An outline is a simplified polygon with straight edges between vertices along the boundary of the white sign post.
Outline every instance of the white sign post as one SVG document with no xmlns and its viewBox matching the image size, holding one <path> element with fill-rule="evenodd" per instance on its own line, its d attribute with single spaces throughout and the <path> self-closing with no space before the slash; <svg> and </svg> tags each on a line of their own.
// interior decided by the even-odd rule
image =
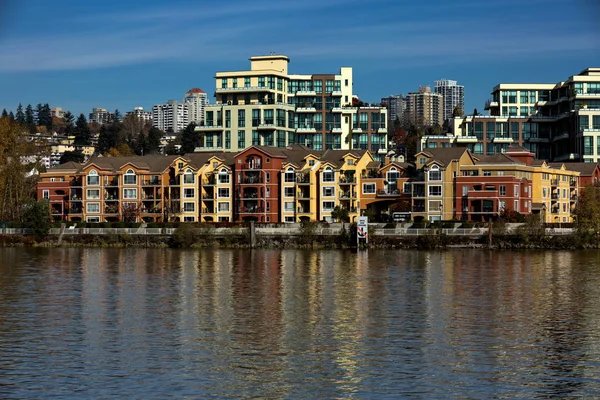
<svg viewBox="0 0 600 400">
<path fill-rule="evenodd" d="M 364 216 L 360 216 L 359 218 L 358 216 L 357 227 L 357 244 L 360 244 L 361 239 L 365 241 L 366 244 L 368 244 L 368 217 Z"/>
</svg>

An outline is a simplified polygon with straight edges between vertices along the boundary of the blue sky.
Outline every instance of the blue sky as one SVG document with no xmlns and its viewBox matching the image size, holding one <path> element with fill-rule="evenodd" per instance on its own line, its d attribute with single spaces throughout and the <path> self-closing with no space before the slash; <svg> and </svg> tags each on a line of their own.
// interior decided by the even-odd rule
<svg viewBox="0 0 600 400">
<path fill-rule="evenodd" d="M 290 56 L 290 73 L 336 73 L 341 65 L 354 68 L 354 92 L 364 100 L 374 103 L 384 96 L 418 90 L 418 85 L 432 85 L 435 79 L 455 79 L 466 87 L 466 111 L 481 110 L 494 85 L 501 82 L 558 82 L 588 67 L 600 67 L 600 2 L 596 0 L 339 0 L 230 0 L 226 2 L 137 0 L 96 2 L 76 0 L 0 0 L 0 107 L 15 110 L 18 103 L 47 103 L 87 115 L 92 107 L 117 108 L 123 113 L 139 105 L 147 108 L 170 99 L 180 99 L 189 88 L 200 87 L 213 96 L 215 71 L 248 69 L 250 56 L 274 52 Z"/>
</svg>

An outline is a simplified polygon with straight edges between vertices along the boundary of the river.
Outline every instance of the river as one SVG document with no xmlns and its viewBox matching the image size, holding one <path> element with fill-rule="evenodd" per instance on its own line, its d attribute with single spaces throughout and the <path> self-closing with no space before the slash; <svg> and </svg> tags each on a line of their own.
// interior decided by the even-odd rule
<svg viewBox="0 0 600 400">
<path fill-rule="evenodd" d="M 367 252 L 275 250 L 65 249 L 0 248 L 0 399 L 51 398 L 55 399 L 108 398 L 147 399 L 246 398 L 471 399 L 600 398 L 600 253 L 596 251 L 560 252 L 491 252 L 483 250 L 461 250 L 437 252 L 371 250 Z"/>
</svg>

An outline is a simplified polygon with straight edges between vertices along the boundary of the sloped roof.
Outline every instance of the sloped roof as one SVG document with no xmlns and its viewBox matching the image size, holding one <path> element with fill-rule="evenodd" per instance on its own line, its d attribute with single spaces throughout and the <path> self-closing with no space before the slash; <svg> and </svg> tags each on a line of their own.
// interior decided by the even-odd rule
<svg viewBox="0 0 600 400">
<path fill-rule="evenodd" d="M 71 161 L 66 163 L 62 164 L 49 168 L 47 172 L 52 172 L 62 170 L 78 170 L 83 164 Z"/>
<path fill-rule="evenodd" d="M 144 169 L 150 172 L 163 172 L 179 156 L 149 155 L 145 156 L 107 157 L 92 157 L 84 164 L 80 165 L 79 172 L 93 164 L 99 168 L 109 170 L 113 172 L 120 171 L 123 166 L 127 164 L 130 164 L 140 169 Z"/>
<path fill-rule="evenodd" d="M 574 162 L 567 163 L 550 163 L 551 168 L 560 168 L 561 164 L 565 166 L 566 170 L 572 171 L 579 172 L 581 176 L 592 176 L 598 164 L 594 163 Z"/>
<path fill-rule="evenodd" d="M 536 167 L 542 167 L 544 165 L 545 161 L 546 160 L 539 160 L 535 159 L 530 165 Z"/>
<path fill-rule="evenodd" d="M 465 147 L 447 147 L 445 148 L 428 148 L 420 152 L 430 156 L 431 160 L 441 164 L 445 166 L 449 165 L 453 160 L 458 160 L 464 153 L 468 151 Z"/>
<path fill-rule="evenodd" d="M 216 157 L 222 160 L 224 164 L 230 166 L 234 164 L 234 154 L 230 152 L 196 152 L 192 153 L 186 153 L 183 157 L 188 160 L 196 168 L 200 168 L 204 165 L 208 163 L 211 158 Z"/>
<path fill-rule="evenodd" d="M 488 155 L 484 156 L 480 156 L 476 162 L 476 164 L 504 164 L 523 165 L 527 164 L 523 162 L 501 153 L 501 154 Z"/>
<path fill-rule="evenodd" d="M 366 152 L 366 150 L 325 150 L 322 154 L 320 158 L 322 160 L 330 163 L 338 167 L 344 165 L 344 157 L 350 154 L 357 158 L 361 158 Z"/>
<path fill-rule="evenodd" d="M 199 88 L 194 88 L 190 89 L 187 93 L 204 93 L 206 92 Z"/>
</svg>

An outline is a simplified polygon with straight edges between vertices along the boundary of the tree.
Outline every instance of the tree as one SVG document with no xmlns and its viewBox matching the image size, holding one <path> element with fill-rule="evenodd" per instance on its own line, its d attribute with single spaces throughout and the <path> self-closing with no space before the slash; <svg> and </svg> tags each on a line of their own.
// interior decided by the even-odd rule
<svg viewBox="0 0 600 400">
<path fill-rule="evenodd" d="M 15 121 L 15 117 L 12 111 L 10 111 L 8 117 L 10 121 Z"/>
<path fill-rule="evenodd" d="M 167 155 L 174 155 L 178 154 L 177 148 L 174 142 L 172 141 L 165 146 L 164 150 L 164 154 Z"/>
<path fill-rule="evenodd" d="M 22 125 L 25 124 L 25 115 L 23 111 L 23 108 L 21 103 L 19 103 L 16 113 L 15 118 L 18 123 Z"/>
<path fill-rule="evenodd" d="M 72 113 L 68 111 L 63 115 L 62 121 L 63 120 L 62 122 L 64 126 L 64 134 L 68 136 L 72 136 L 74 134 L 75 128 L 74 121 L 74 117 Z"/>
<path fill-rule="evenodd" d="M 473 112 L 473 116 L 478 116 L 479 114 L 478 110 L 477 109 L 476 107 Z"/>
<path fill-rule="evenodd" d="M 75 125 L 74 131 L 73 133 L 75 137 L 75 144 L 80 145 L 88 146 L 91 142 L 91 132 L 84 114 L 82 112 L 77 119 Z"/>
<path fill-rule="evenodd" d="M 575 222 L 578 230 L 582 232 L 586 232 L 593 231 L 599 234 L 600 230 L 600 183 L 586 186 L 580 195 L 574 212 L 576 218 Z"/>
<path fill-rule="evenodd" d="M 200 135 L 195 132 L 196 123 L 190 123 L 183 131 L 181 137 L 181 145 L 180 152 L 181 154 L 190 153 L 194 152 L 196 147 L 200 146 Z"/>
<path fill-rule="evenodd" d="M 47 131 L 52 131 L 53 120 L 50 107 L 49 107 L 48 103 L 44 104 L 45 105 L 39 104 L 36 106 L 37 120 L 37 126 L 45 127 Z"/>
<path fill-rule="evenodd" d="M 122 209 L 122 220 L 125 222 L 136 222 L 140 213 L 140 208 L 138 203 L 132 202 L 128 202 L 123 204 Z"/>
<path fill-rule="evenodd" d="M 21 220 L 24 228 L 32 229 L 34 234 L 37 236 L 46 236 L 51 228 L 51 217 L 49 204 L 47 200 L 36 201 L 30 200 L 24 208 Z"/>
<path fill-rule="evenodd" d="M 69 162 L 83 163 L 85 159 L 85 157 L 81 151 L 66 151 L 62 154 L 60 158 L 59 163 L 62 164 Z"/>
<path fill-rule="evenodd" d="M 332 211 L 331 213 L 331 217 L 335 220 L 339 221 L 340 222 L 349 222 L 349 214 L 347 209 L 342 207 L 338 205 L 336 205 Z"/>
<path fill-rule="evenodd" d="M 34 126 L 35 124 L 35 118 L 33 109 L 31 105 L 29 103 L 26 107 L 25 112 L 25 124 L 27 124 L 29 126 Z"/>
<path fill-rule="evenodd" d="M 109 149 L 117 146 L 117 142 L 120 130 L 119 129 L 119 124 L 105 124 L 101 126 L 98 138 L 97 151 L 103 154 L 109 151 Z"/>
<path fill-rule="evenodd" d="M 458 117 L 462 117 L 464 114 L 462 107 L 460 105 L 456 105 L 453 110 L 452 115 L 453 118 Z"/>
<path fill-rule="evenodd" d="M 120 122 L 122 120 L 122 116 L 118 109 L 115 109 L 114 113 L 113 114 L 113 121 L 116 122 Z"/>
<path fill-rule="evenodd" d="M 147 154 L 154 153 L 158 153 L 160 148 L 161 140 L 163 133 L 162 131 L 155 127 L 150 127 L 147 137 L 146 141 L 147 149 Z"/>
<path fill-rule="evenodd" d="M 6 109 L 4 108 L 2 112 L 2 116 L 4 119 L 4 117 L 8 118 L 8 114 Z"/>
</svg>

